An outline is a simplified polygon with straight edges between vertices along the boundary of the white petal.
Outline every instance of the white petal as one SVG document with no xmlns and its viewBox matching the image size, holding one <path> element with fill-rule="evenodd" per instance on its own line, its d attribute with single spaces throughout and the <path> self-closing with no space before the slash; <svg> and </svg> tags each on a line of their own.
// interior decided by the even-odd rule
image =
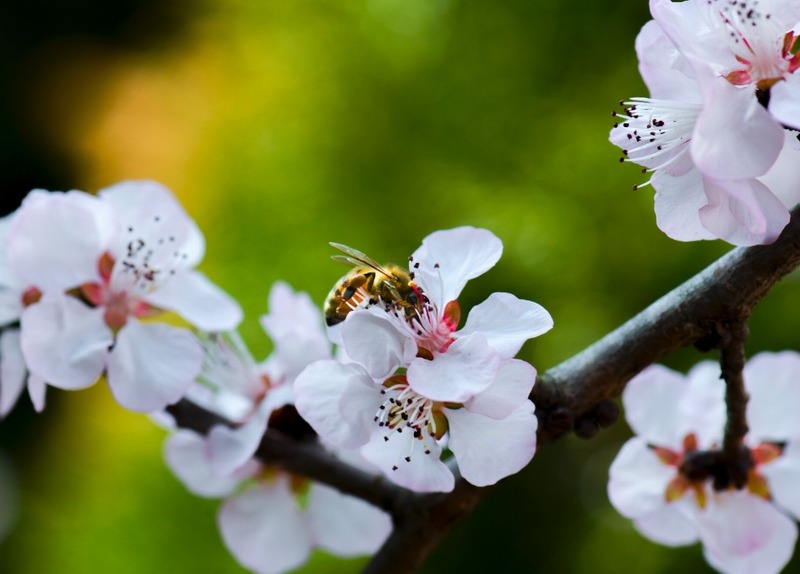
<svg viewBox="0 0 800 574">
<path fill-rule="evenodd" d="M 164 444 L 164 455 L 166 464 L 175 475 L 186 487 L 192 493 L 199 496 L 209 498 L 218 498 L 230 496 L 246 476 L 245 472 L 234 475 L 221 476 L 212 472 L 209 462 L 206 439 L 192 431 L 184 429 L 180 429 L 168 437 Z M 260 465 L 253 463 L 248 470 L 254 474 L 259 471 Z"/>
<path fill-rule="evenodd" d="M 414 269 L 417 280 L 424 288 L 427 296 L 442 310 L 447 302 L 456 300 L 468 281 L 481 275 L 493 267 L 502 255 L 503 246 L 501 241 L 488 230 L 469 227 L 461 227 L 453 229 L 434 232 L 426 237 L 413 255 L 414 264 L 419 263 L 419 267 Z"/>
<path fill-rule="evenodd" d="M 297 568 L 308 559 L 312 545 L 307 518 L 298 508 L 293 495 L 284 479 L 280 479 L 274 483 L 261 485 L 247 490 L 240 495 L 227 500 L 218 513 L 218 523 L 223 540 L 227 548 L 242 565 L 259 574 L 277 574 Z"/>
<path fill-rule="evenodd" d="M 681 374 L 660 365 L 652 365 L 644 370 L 630 381 L 623 392 L 622 401 L 625 411 L 625 416 L 631 429 L 645 441 L 655 445 L 675 449 L 681 448 L 683 439 L 679 425 L 679 399 L 687 388 L 687 382 Z"/>
<path fill-rule="evenodd" d="M 494 484 L 499 480 L 517 472 L 528 464 L 536 452 L 536 438 L 537 420 L 532 402 L 528 401 L 526 405 L 518 409 L 502 420 L 497 420 L 473 413 L 465 409 L 444 409 L 449 425 L 450 438 L 449 447 L 455 455 L 462 476 L 471 483 L 477 486 L 485 486 Z"/>
<path fill-rule="evenodd" d="M 740 66 L 725 42 L 720 40 L 717 30 L 710 27 L 698 8 L 702 8 L 703 2 L 674 2 L 670 0 L 650 0 L 650 11 L 654 18 L 679 50 L 692 64 L 694 69 L 701 68 L 707 68 L 715 74 L 723 75 L 731 70 Z"/>
<path fill-rule="evenodd" d="M 800 476 L 800 441 L 794 440 L 786 444 L 781 455 L 770 463 L 759 465 L 758 470 L 767 480 L 770 491 L 774 501 L 778 506 L 789 512 L 796 518 L 800 518 Z"/>
<path fill-rule="evenodd" d="M 113 208 L 123 231 L 132 226 L 137 235 L 147 234 L 158 228 L 169 228 L 175 239 L 175 244 L 187 257 L 185 263 L 189 268 L 197 265 L 203 258 L 205 247 L 204 239 L 200 231 L 168 188 L 159 183 L 149 180 L 127 180 L 100 190 L 98 194 L 102 200 Z M 123 233 L 113 251 L 117 258 L 123 253 L 128 240 Z"/>
<path fill-rule="evenodd" d="M 25 385 L 27 371 L 22 353 L 19 329 L 5 329 L 0 336 L 0 418 L 5 417 L 15 405 Z"/>
<path fill-rule="evenodd" d="M 679 176 L 673 176 L 662 170 L 655 172 L 651 179 L 652 186 L 656 190 L 654 206 L 657 225 L 670 238 L 680 241 L 692 241 L 713 239 L 717 237 L 702 225 L 699 212 L 708 202 L 704 189 L 702 175 L 698 169 L 694 168 Z"/>
<path fill-rule="evenodd" d="M 519 299 L 508 293 L 493 293 L 482 303 L 474 307 L 470 312 L 465 326 L 457 335 L 465 336 L 475 332 L 480 332 L 486 337 L 488 342 L 499 354 L 502 359 L 512 359 L 528 339 L 539 336 L 554 327 L 552 317 L 543 307 L 533 302 Z"/>
<path fill-rule="evenodd" d="M 679 422 L 677 426 L 681 437 L 691 433 L 695 433 L 700 449 L 707 449 L 722 442 L 724 425 L 727 417 L 724 400 L 725 388 L 725 383 L 720 377 L 720 368 L 717 362 L 711 361 L 702 361 L 693 367 L 687 375 L 687 388 L 679 400 Z"/>
<path fill-rule="evenodd" d="M 729 574 L 769 574 L 779 572 L 791 557 L 797 536 L 796 524 L 769 503 L 744 491 L 722 493 L 710 498 L 706 510 L 697 512 L 697 520 L 706 558 L 715 567 Z"/>
<path fill-rule="evenodd" d="M 484 391 L 478 394 L 463 405 L 471 412 L 495 419 L 504 419 L 526 402 L 536 380 L 536 369 L 524 361 L 512 359 L 501 366 L 493 383 Z"/>
<path fill-rule="evenodd" d="M 4 326 L 18 321 L 23 310 L 22 299 L 23 290 L 5 288 L 5 285 L 0 285 L 0 326 Z"/>
<path fill-rule="evenodd" d="M 628 518 L 638 519 L 660 511 L 667 505 L 666 496 L 666 489 L 670 481 L 677 476 L 677 468 L 663 463 L 642 437 L 634 437 L 625 443 L 609 468 L 608 494 L 611 503 L 618 512 Z"/>
<path fill-rule="evenodd" d="M 652 98 L 656 99 L 686 102 L 701 103 L 701 95 L 692 69 L 689 63 L 663 31 L 656 21 L 652 20 L 645 24 L 637 36 L 635 45 L 639 63 L 639 70 Z"/>
<path fill-rule="evenodd" d="M 161 283 L 144 298 L 151 304 L 177 313 L 200 330 L 214 332 L 234 330 L 243 319 L 243 311 L 237 302 L 213 283 L 201 272 L 193 270 L 182 270 Z"/>
<path fill-rule="evenodd" d="M 376 379 L 383 379 L 393 374 L 402 365 L 407 345 L 413 345 L 413 341 L 399 330 L 389 319 L 385 318 L 381 310 L 379 315 L 368 310 L 355 310 L 348 314 L 345 320 L 342 332 L 346 352 L 351 359 L 363 365 L 371 376 Z"/>
<path fill-rule="evenodd" d="M 22 349 L 29 370 L 53 386 L 68 390 L 80 389 L 93 385 L 104 370 L 109 348 L 113 342 L 113 334 L 104 321 L 102 308 L 91 309 L 75 298 L 58 293 L 44 294 L 40 302 L 25 309 L 21 317 Z"/>
<path fill-rule="evenodd" d="M 359 446 L 365 443 L 377 424 L 374 420 L 375 415 L 385 400 L 385 396 L 381 394 L 382 386 L 365 377 L 351 377 L 338 400 L 338 409 L 346 423 L 350 426 L 352 435 L 359 437 Z"/>
<path fill-rule="evenodd" d="M 43 291 L 63 291 L 98 279 L 97 263 L 99 258 L 108 248 L 108 236 L 105 230 L 106 220 L 113 219 L 104 205 L 96 198 L 82 192 L 54 193 L 36 191 L 30 193 L 14 218 L 8 242 L 8 261 L 15 276 L 25 285 L 34 285 Z"/>
<path fill-rule="evenodd" d="M 46 392 L 46 385 L 45 381 L 33 373 L 29 373 L 27 380 L 27 388 L 33 405 L 36 412 L 42 412 L 45 406 Z"/>
<path fill-rule="evenodd" d="M 333 554 L 340 556 L 353 556 L 373 553 L 379 548 L 392 530 L 392 523 L 389 516 L 375 507 L 354 497 L 346 496 L 331 488 L 314 482 L 310 495 L 307 510 L 316 545 Z"/>
<path fill-rule="evenodd" d="M 785 130 L 785 143 L 780 155 L 768 173 L 758 178 L 788 209 L 800 202 L 800 150 L 800 142 L 797 138 L 798 132 Z"/>
<path fill-rule="evenodd" d="M 747 406 L 747 419 L 750 429 L 748 437 L 754 445 L 763 441 L 782 442 L 794 438 L 800 438 L 800 419 L 796 416 L 800 409 L 800 354 L 793 351 L 785 351 L 780 353 L 760 353 L 751 358 L 746 364 L 744 370 L 745 386 L 750 396 Z"/>
<path fill-rule="evenodd" d="M 500 358 L 481 333 L 474 333 L 457 339 L 444 353 L 436 353 L 433 360 L 418 358 L 411 363 L 407 371 L 408 382 L 414 391 L 430 399 L 437 401 L 462 403 L 487 389 L 494 381 L 500 367 Z"/>
<path fill-rule="evenodd" d="M 108 383 L 115 398 L 124 407 L 132 411 L 149 412 L 159 410 L 181 398 L 202 368 L 203 358 L 202 347 L 190 331 L 159 323 L 146 324 L 130 319 L 117 335 L 116 343 L 108 359 Z"/>
<path fill-rule="evenodd" d="M 716 236 L 735 245 L 744 246 L 773 243 L 789 221 L 789 213 L 781 201 L 762 183 L 756 179 L 716 181 L 705 177 L 704 188 L 709 204 L 700 210 L 700 219 L 704 226 Z"/>
<path fill-rule="evenodd" d="M 687 516 L 681 507 L 683 503 L 696 504 L 693 500 L 681 500 L 665 505 L 657 510 L 634 519 L 634 524 L 636 528 L 643 536 L 660 544 L 673 547 L 692 544 L 699 540 L 699 534 L 695 525 Z"/>
<path fill-rule="evenodd" d="M 691 151 L 694 162 L 705 176 L 721 180 L 731 180 L 751 178 L 765 174 L 776 160 L 783 146 L 784 140 L 783 129 L 758 102 L 751 91 L 734 86 L 723 78 L 714 78 L 700 84 L 704 89 L 704 108 L 697 120 L 691 143 Z"/>
<path fill-rule="evenodd" d="M 242 426 L 235 428 L 219 425 L 213 426 L 208 436 L 209 456 L 211 467 L 216 474 L 224 476 L 233 472 L 249 461 L 253 456 L 259 445 L 268 425 L 269 418 L 274 410 L 291 402 L 292 396 L 288 387 L 280 387 L 274 391 L 269 392 L 253 414 Z M 284 388 L 287 392 L 278 392 Z"/>
<path fill-rule="evenodd" d="M 778 82 L 770 88 L 769 110 L 772 115 L 779 123 L 796 129 L 800 129 L 800 76 L 795 72 L 783 81 Z"/>
<path fill-rule="evenodd" d="M 356 448 L 367 442 L 368 437 L 360 426 L 356 427 L 351 426 L 340 409 L 340 399 L 348 384 L 369 386 L 375 384 L 360 365 L 354 364 L 343 365 L 333 360 L 325 360 L 310 364 L 297 378 L 294 385 L 295 405 L 299 413 L 320 436 L 339 446 L 346 448 Z"/>
<path fill-rule="evenodd" d="M 291 337 L 298 333 L 312 333 L 318 337 L 325 338 L 323 317 L 321 311 L 313 302 L 308 294 L 304 292 L 295 292 L 286 282 L 276 281 L 270 291 L 268 302 L 269 313 L 261 316 L 260 320 L 263 327 L 273 341 L 281 340 Z"/>
<path fill-rule="evenodd" d="M 454 476 L 447 466 L 440 460 L 441 448 L 437 442 L 428 436 L 424 436 L 424 440 L 415 439 L 409 429 L 399 434 L 397 430 L 384 427 L 373 433 L 368 443 L 361 448 L 361 452 L 366 459 L 373 464 L 391 480 L 397 484 L 418 492 L 451 492 L 454 487 Z M 430 454 L 425 454 L 426 447 Z"/>
</svg>

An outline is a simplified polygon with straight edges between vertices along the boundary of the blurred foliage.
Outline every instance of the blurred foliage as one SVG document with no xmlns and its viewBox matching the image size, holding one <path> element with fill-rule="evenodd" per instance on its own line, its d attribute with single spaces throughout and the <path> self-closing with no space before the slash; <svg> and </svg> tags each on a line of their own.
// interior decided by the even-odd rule
<svg viewBox="0 0 800 574">
<path fill-rule="evenodd" d="M 584 4 L 514 0 L 202 0 L 127 0 L 120 2 L 38 0 L 0 8 L 0 114 L 2 183 L 8 211 L 30 187 L 97 189 L 125 178 L 154 178 L 173 188 L 206 233 L 208 248 L 203 270 L 243 303 L 247 316 L 241 330 L 259 357 L 271 348 L 258 323 L 271 282 L 282 278 L 320 302 L 345 268 L 329 260 L 331 240 L 351 245 L 382 261 L 403 262 L 430 231 L 461 225 L 488 227 L 505 242 L 501 264 L 468 286 L 461 300 L 466 310 L 494 291 L 508 291 L 543 304 L 555 318 L 555 330 L 525 345 L 521 356 L 543 371 L 584 348 L 727 251 L 723 242 L 681 243 L 668 239 L 655 227 L 651 188 L 630 189 L 647 178 L 636 167 L 618 165 L 619 151 L 606 141 L 618 99 L 646 93 L 636 68 L 633 39 L 649 16 L 645 0 Z M 145 418 L 119 409 L 103 385 L 81 393 L 50 392 L 47 411 L 35 417 L 26 399 L 0 426 L 0 440 L 15 460 L 21 497 L 20 522 L 0 550 L 0 569 L 9 574 L 187 572 L 242 572 L 220 543 L 214 519 L 217 502 L 193 498 L 166 470 L 159 456 L 164 433 Z M 623 422 L 588 443 L 570 437 L 540 452 L 526 470 L 504 481 L 433 556 L 423 571 L 439 574 L 501 569 L 508 572 L 708 572 L 699 548 L 667 549 L 646 541 L 609 506 L 605 494 L 608 464 L 630 432 Z M 747 352 L 800 347 L 797 277 L 785 280 L 754 312 Z M 303 573 L 355 572 L 364 561 L 341 561 L 318 554 Z M 691 348 L 671 355 L 668 365 L 685 371 L 703 355 Z"/>
</svg>

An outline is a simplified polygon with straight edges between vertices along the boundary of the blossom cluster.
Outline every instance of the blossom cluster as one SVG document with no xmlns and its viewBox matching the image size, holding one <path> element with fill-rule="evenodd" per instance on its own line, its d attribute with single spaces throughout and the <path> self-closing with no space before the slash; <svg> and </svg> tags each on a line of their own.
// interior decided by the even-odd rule
<svg viewBox="0 0 800 574">
<path fill-rule="evenodd" d="M 502 242 L 488 230 L 465 227 L 431 233 L 409 259 L 409 270 L 393 265 L 381 266 L 360 252 L 334 244 L 351 255 L 340 259 L 357 267 L 335 284 L 324 314 L 307 296 L 280 282 L 273 285 L 261 324 L 274 343 L 274 351 L 263 363 L 255 360 L 236 330 L 244 314 L 237 303 L 195 268 L 204 255 L 204 237 L 168 189 L 152 181 L 126 181 L 96 193 L 32 191 L 18 210 L 0 222 L 0 417 L 10 411 L 26 384 L 36 409 L 42 410 L 47 385 L 70 391 L 88 387 L 104 376 L 117 402 L 126 409 L 149 414 L 170 432 L 163 449 L 167 465 L 194 495 L 223 500 L 216 518 L 223 541 L 239 562 L 256 573 L 273 574 L 300 567 L 316 546 L 343 557 L 374 552 L 392 530 L 390 516 L 363 501 L 264 462 L 256 454 L 266 430 L 302 434 L 301 440 L 316 440 L 342 461 L 416 491 L 451 491 L 458 473 L 476 486 L 490 485 L 524 467 L 535 454 L 537 421 L 529 395 L 536 380 L 536 368 L 515 357 L 525 341 L 552 328 L 552 318 L 540 305 L 498 292 L 473 308 L 462 326 L 458 297 L 468 281 L 491 269 L 502 255 Z M 184 398 L 220 416 L 227 424 L 214 425 L 205 436 L 179 427 L 164 408 Z"/>
<path fill-rule="evenodd" d="M 747 407 L 748 432 L 744 439 L 750 460 L 745 488 L 714 489 L 714 476 L 700 476 L 690 471 L 692 460 L 721 449 L 726 418 L 725 384 L 720 378 L 720 366 L 708 360 L 699 364 L 685 376 L 658 365 L 651 366 L 632 380 L 622 395 L 628 423 L 637 436 L 627 441 L 610 467 L 608 491 L 611 502 L 620 513 L 633 520 L 637 530 L 653 541 L 670 546 L 686 545 L 701 541 L 707 562 L 725 574 L 776 573 L 784 567 L 792 555 L 797 537 L 796 519 L 800 519 L 800 422 L 796 414 L 800 408 L 800 354 L 791 350 L 779 353 L 762 353 L 753 357 L 746 365 L 743 372 L 746 389 L 750 397 Z"/>
<path fill-rule="evenodd" d="M 682 241 L 720 238 L 737 246 L 773 243 L 789 220 L 788 209 L 800 200 L 787 173 L 796 173 L 800 164 L 800 143 L 797 138 L 800 127 L 800 57 L 796 50 L 797 26 L 800 21 L 800 4 L 793 0 L 649 0 L 653 19 L 643 27 L 635 42 L 640 73 L 651 94 L 621 102 L 625 108 L 611 132 L 610 140 L 623 150 L 623 160 L 641 164 L 655 190 L 656 224 L 671 238 Z"/>
</svg>

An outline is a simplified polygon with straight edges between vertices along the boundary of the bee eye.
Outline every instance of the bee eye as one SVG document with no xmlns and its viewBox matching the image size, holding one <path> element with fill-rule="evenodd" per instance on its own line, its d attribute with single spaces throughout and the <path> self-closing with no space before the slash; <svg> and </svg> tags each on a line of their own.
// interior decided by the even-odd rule
<svg viewBox="0 0 800 574">
<path fill-rule="evenodd" d="M 416 306 L 418 302 L 418 298 L 415 292 L 413 292 L 408 295 L 407 299 L 409 304 Z"/>
</svg>

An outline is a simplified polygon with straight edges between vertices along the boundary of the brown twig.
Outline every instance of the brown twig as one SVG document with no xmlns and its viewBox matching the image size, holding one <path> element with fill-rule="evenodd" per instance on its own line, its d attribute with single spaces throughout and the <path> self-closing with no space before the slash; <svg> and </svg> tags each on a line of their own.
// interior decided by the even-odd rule
<svg viewBox="0 0 800 574">
<path fill-rule="evenodd" d="M 706 350 L 720 346 L 718 325 L 733 322 L 749 315 L 752 309 L 780 279 L 800 265 L 800 207 L 795 207 L 789 223 L 776 242 L 770 245 L 734 249 L 701 272 L 654 303 L 617 329 L 583 351 L 542 374 L 531 395 L 540 418 L 539 444 L 544 445 L 581 425 L 591 428 L 595 418 L 593 411 L 604 401 L 617 397 L 632 377 L 678 348 L 695 344 Z"/>
<path fill-rule="evenodd" d="M 777 241 L 771 245 L 734 249 L 702 272 L 660 299 L 632 319 L 585 350 L 544 373 L 531 393 L 539 418 L 539 446 L 544 445 L 575 429 L 587 437 L 616 420 L 617 412 L 608 401 L 619 395 L 628 381 L 646 367 L 678 348 L 693 345 L 707 349 L 723 347 L 719 327 L 741 321 L 781 278 L 800 265 L 800 208 L 794 208 L 791 220 Z M 307 476 L 365 500 L 391 513 L 396 528 L 365 570 L 367 574 L 406 574 L 414 571 L 451 529 L 468 515 L 490 489 L 474 487 L 458 477 L 454 492 L 429 494 L 414 493 L 342 463 L 315 442 L 301 441 L 268 430 L 256 455 L 268 462 Z M 195 405 L 183 400 L 169 409 L 180 424 L 205 434 L 214 423 L 225 422 L 210 413 L 200 413 Z M 744 357 L 734 347 L 724 351 L 723 363 L 732 365 Z M 731 446 L 742 431 L 740 422 L 731 423 Z"/>
</svg>

